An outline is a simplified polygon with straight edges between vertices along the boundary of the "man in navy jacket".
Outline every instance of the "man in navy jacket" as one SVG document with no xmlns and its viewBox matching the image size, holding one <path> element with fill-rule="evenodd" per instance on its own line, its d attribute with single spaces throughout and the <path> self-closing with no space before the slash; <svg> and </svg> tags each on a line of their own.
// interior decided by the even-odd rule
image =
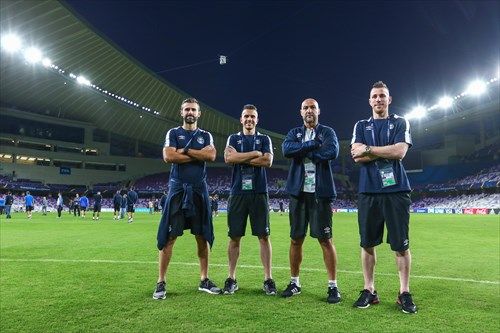
<svg viewBox="0 0 500 333">
<path fill-rule="evenodd" d="M 302 259 L 302 247 L 309 224 L 311 237 L 317 238 L 321 247 L 328 276 L 327 303 L 340 303 L 341 296 L 337 286 L 336 273 L 336 251 L 332 241 L 332 213 L 331 204 L 336 195 L 335 186 L 333 180 L 333 160 L 338 157 L 339 146 L 335 131 L 331 128 L 318 123 L 320 109 L 316 100 L 309 98 L 302 102 L 300 113 L 302 117 L 304 125 L 290 130 L 283 143 L 283 156 L 292 159 L 287 181 L 286 189 L 290 196 L 289 216 L 291 229 L 290 235 L 291 241 L 289 256 L 290 260 L 291 280 L 287 287 L 282 293 L 282 297 L 290 297 L 301 293 L 301 285 L 299 279 L 300 266 Z"/>
</svg>

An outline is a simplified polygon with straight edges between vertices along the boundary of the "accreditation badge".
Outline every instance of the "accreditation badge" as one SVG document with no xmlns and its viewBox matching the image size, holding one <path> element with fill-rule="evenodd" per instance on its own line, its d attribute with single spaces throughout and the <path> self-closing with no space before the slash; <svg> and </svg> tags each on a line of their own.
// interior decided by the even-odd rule
<svg viewBox="0 0 500 333">
<path fill-rule="evenodd" d="M 315 175 L 316 169 L 314 164 L 310 161 L 304 163 L 305 169 L 304 190 L 306 192 L 311 193 L 315 192 L 315 182 L 316 178 Z"/>
<path fill-rule="evenodd" d="M 253 167 L 242 167 L 241 170 L 241 177 L 242 181 L 241 188 L 244 191 L 253 190 L 254 188 L 254 176 Z"/>
<path fill-rule="evenodd" d="M 377 162 L 378 171 L 381 178 L 382 184 L 382 188 L 384 188 L 398 184 L 397 183 L 397 182 L 394 175 L 394 171 L 391 162 Z"/>
</svg>

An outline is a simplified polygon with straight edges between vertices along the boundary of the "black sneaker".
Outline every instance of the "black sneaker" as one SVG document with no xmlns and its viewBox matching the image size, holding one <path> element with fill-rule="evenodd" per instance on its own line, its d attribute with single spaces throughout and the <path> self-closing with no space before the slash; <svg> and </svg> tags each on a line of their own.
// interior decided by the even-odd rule
<svg viewBox="0 0 500 333">
<path fill-rule="evenodd" d="M 289 297 L 300 294 L 301 292 L 301 287 L 297 286 L 295 283 L 291 282 L 290 282 L 286 288 L 282 293 L 281 296 L 284 297 Z"/>
<path fill-rule="evenodd" d="M 341 300 L 341 296 L 339 291 L 337 287 L 328 287 L 328 291 L 327 302 L 331 304 L 339 303 Z"/>
<path fill-rule="evenodd" d="M 221 289 L 216 286 L 212 281 L 207 278 L 206 278 L 202 281 L 201 281 L 198 289 L 199 291 L 203 291 L 212 294 L 219 294 L 221 293 Z"/>
<path fill-rule="evenodd" d="M 224 287 L 222 291 L 223 291 L 224 294 L 235 294 L 233 293 L 239 289 L 239 288 L 236 280 L 228 277 L 225 281 Z"/>
<path fill-rule="evenodd" d="M 275 283 L 273 279 L 269 278 L 270 279 L 265 280 L 263 286 L 263 290 L 265 291 L 266 295 L 276 295 L 277 293 L 277 291 Z"/>
<path fill-rule="evenodd" d="M 398 295 L 397 303 L 400 307 L 403 313 L 412 314 L 417 312 L 417 308 L 415 304 L 413 303 L 411 294 L 408 292 L 404 292 Z"/>
<path fill-rule="evenodd" d="M 375 290 L 372 294 L 369 290 L 365 289 L 360 292 L 360 295 L 358 299 L 354 304 L 353 306 L 359 308 L 367 308 L 372 304 L 377 304 L 379 303 L 379 299 L 376 291 Z"/>
<path fill-rule="evenodd" d="M 166 297 L 166 291 L 165 287 L 166 285 L 165 281 L 162 281 L 157 283 L 155 290 L 153 294 L 153 299 L 165 299 Z"/>
</svg>

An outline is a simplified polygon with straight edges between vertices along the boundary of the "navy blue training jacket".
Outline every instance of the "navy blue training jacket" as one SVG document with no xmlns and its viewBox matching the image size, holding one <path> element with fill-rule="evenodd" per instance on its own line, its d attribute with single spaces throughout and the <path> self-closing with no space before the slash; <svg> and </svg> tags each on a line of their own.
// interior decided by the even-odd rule
<svg viewBox="0 0 500 333">
<path fill-rule="evenodd" d="M 305 126 L 295 128 L 289 131 L 283 143 L 282 148 L 284 156 L 291 159 L 291 163 L 286 186 L 287 193 L 294 196 L 298 196 L 302 190 L 304 179 L 304 160 L 307 156 L 316 166 L 316 197 L 334 200 L 336 196 L 336 191 L 333 179 L 333 160 L 338 157 L 339 149 L 339 143 L 335 131 L 330 127 L 319 124 L 315 127 L 316 135 L 314 140 L 303 142 L 305 130 Z"/>
</svg>

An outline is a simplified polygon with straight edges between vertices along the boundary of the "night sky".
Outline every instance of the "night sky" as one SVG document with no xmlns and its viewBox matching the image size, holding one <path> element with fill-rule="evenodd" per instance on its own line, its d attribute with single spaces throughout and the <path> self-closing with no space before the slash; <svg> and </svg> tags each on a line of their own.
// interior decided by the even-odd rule
<svg viewBox="0 0 500 333">
<path fill-rule="evenodd" d="M 349 139 L 355 122 L 372 114 L 367 100 L 372 83 L 381 79 L 388 84 L 394 100 L 390 112 L 404 115 L 418 103 L 431 106 L 444 94 L 454 95 L 464 91 L 468 82 L 476 78 L 489 79 L 497 75 L 500 56 L 500 2 L 496 1 L 351 2 L 265 1 L 117 1 L 68 0 L 67 4 L 92 25 L 97 32 L 107 37 L 148 68 L 187 93 L 216 109 L 234 117 L 239 117 L 243 104 L 252 103 L 258 107 L 261 127 L 285 134 L 290 128 L 300 124 L 299 109 L 301 101 L 308 97 L 317 99 L 321 109 L 320 122 L 333 127 L 341 139 Z M 219 55 L 227 55 L 227 65 L 219 65 Z"/>
</svg>

